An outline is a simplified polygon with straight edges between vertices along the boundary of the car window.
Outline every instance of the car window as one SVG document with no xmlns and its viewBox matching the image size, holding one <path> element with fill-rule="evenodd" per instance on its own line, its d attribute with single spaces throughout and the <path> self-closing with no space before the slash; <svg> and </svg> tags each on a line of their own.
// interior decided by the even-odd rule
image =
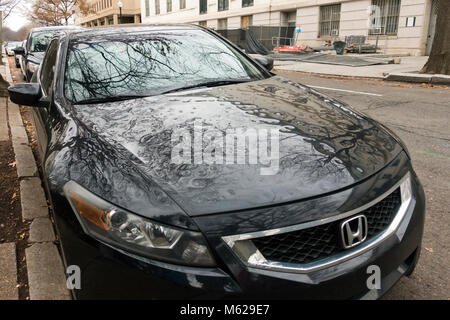
<svg viewBox="0 0 450 320">
<path fill-rule="evenodd" d="M 50 31 L 46 31 L 34 32 L 31 36 L 31 38 L 29 44 L 29 51 L 34 52 L 45 52 L 49 43 L 54 35 L 58 32 L 56 31 Z"/>
<path fill-rule="evenodd" d="M 40 73 L 40 80 L 42 88 L 46 95 L 50 94 L 53 81 L 55 72 L 57 56 L 58 52 L 58 46 L 59 42 L 55 39 L 50 44 L 43 60 Z"/>
<path fill-rule="evenodd" d="M 171 89 L 208 81 L 233 79 L 252 80 L 263 79 L 266 75 L 240 52 L 221 39 L 203 30 L 178 30 L 174 31 L 161 31 L 143 34 L 132 34 L 96 37 L 92 39 L 73 39 L 69 45 L 68 57 L 65 75 L 65 95 L 70 101 L 74 102 L 105 97 L 111 97 L 123 95 L 154 95 Z"/>
</svg>

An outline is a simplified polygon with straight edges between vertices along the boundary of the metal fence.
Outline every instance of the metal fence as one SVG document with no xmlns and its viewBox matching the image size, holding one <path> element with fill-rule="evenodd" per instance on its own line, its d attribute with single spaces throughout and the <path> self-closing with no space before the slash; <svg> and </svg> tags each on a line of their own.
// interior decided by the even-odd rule
<svg viewBox="0 0 450 320">
<path fill-rule="evenodd" d="M 269 50 L 273 50 L 274 47 L 286 45 L 293 45 L 295 38 L 295 27 L 279 26 L 252 26 L 248 28 L 252 31 L 252 32 L 255 37 Z"/>
<path fill-rule="evenodd" d="M 294 44 L 295 27 L 266 26 L 251 26 L 247 29 L 250 30 L 254 38 L 258 40 L 262 43 L 267 50 L 271 51 L 274 47 Z M 220 30 L 215 30 L 232 42 L 238 45 L 244 49 L 246 45 L 246 34 L 244 29 Z"/>
<path fill-rule="evenodd" d="M 335 37 L 339 35 L 340 19 L 341 4 L 334 4 L 336 5 L 320 6 L 319 29 L 319 37 L 328 37 L 335 36 Z"/>
<path fill-rule="evenodd" d="M 375 16 L 371 22 L 372 26 L 369 31 L 369 35 L 396 35 L 398 30 L 399 15 L 400 9 L 400 4 L 401 0 L 372 0 L 372 6 L 378 9 L 375 11 Z"/>
</svg>

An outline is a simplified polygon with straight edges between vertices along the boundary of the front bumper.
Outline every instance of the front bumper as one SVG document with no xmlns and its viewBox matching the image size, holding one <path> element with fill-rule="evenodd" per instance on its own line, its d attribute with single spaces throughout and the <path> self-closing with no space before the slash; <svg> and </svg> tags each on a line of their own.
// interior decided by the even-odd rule
<svg viewBox="0 0 450 320">
<path fill-rule="evenodd" d="M 82 273 L 81 290 L 74 290 L 73 295 L 79 299 L 205 299 L 228 298 L 303 299 L 372 299 L 381 297 L 405 274 L 411 273 L 415 266 L 420 250 L 425 214 L 425 202 L 423 190 L 415 174 L 412 173 L 413 200 L 408 209 L 396 232 L 372 249 L 344 262 L 322 269 L 302 274 L 250 268 L 242 264 L 215 232 L 206 230 L 206 236 L 214 249 L 219 266 L 215 268 L 196 268 L 172 265 L 135 256 L 119 251 L 90 238 L 83 233 L 70 209 L 56 210 L 55 216 L 60 237 L 66 266 L 71 265 L 78 265 Z M 367 283 L 369 277 L 368 266 L 377 265 L 381 272 L 381 289 L 368 290 Z M 195 219 L 203 231 L 211 218 Z M 59 208 L 63 209 L 61 200 Z M 367 181 L 372 185 L 374 181 Z"/>
</svg>

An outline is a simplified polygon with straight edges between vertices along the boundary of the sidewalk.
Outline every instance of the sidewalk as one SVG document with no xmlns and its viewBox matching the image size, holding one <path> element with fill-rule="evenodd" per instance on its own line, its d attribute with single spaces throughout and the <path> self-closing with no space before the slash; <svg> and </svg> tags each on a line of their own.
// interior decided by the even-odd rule
<svg viewBox="0 0 450 320">
<path fill-rule="evenodd" d="M 428 60 L 428 56 L 422 56 L 416 57 L 409 56 L 405 57 L 400 57 L 401 64 L 386 64 L 366 66 L 356 67 L 306 62 L 295 61 L 283 61 L 275 60 L 274 66 L 274 70 L 293 71 L 307 73 L 333 76 L 359 78 L 369 78 L 390 81 L 398 81 L 443 84 L 450 84 L 450 76 L 442 75 L 430 75 L 418 73 Z M 377 59 L 372 56 L 369 59 Z"/>
<path fill-rule="evenodd" d="M 7 151 L 12 155 L 10 160 L 3 157 L 0 161 L 12 162 L 7 165 L 14 169 L 11 180 L 8 184 L 15 184 L 17 188 L 17 193 L 4 195 L 3 200 L 4 205 L 17 202 L 17 211 L 15 217 L 4 215 L 0 222 L 0 226 L 4 227 L 4 233 L 8 233 L 7 227 L 11 228 L 10 219 L 16 219 L 15 225 L 20 224 L 22 228 L 19 236 L 14 234 L 6 239 L 0 239 L 0 300 L 15 300 L 19 299 L 44 300 L 55 300 L 70 299 L 70 294 L 66 287 L 65 274 L 59 252 L 55 243 L 56 239 L 49 213 L 48 205 L 36 163 L 24 125 L 19 106 L 13 103 L 7 97 L 0 97 L 0 141 L 5 146 L 9 146 Z M 5 64 L 0 66 L 0 72 L 3 78 L 12 85 L 13 83 L 9 66 L 8 57 L 2 59 Z M 6 173 L 2 171 L 1 180 L 5 179 Z"/>
</svg>

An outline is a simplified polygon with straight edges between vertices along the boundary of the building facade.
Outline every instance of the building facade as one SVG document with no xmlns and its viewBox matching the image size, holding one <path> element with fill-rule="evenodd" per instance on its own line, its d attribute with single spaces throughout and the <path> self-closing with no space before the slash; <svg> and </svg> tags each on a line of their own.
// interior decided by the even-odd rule
<svg viewBox="0 0 450 320">
<path fill-rule="evenodd" d="M 119 7 L 119 0 L 88 0 L 88 4 L 91 12 L 87 15 L 80 15 L 77 17 L 76 24 L 86 27 L 94 27 L 124 24 L 137 24 L 141 23 L 141 8 L 140 0 L 121 0 L 122 6 L 122 11 Z"/>
<path fill-rule="evenodd" d="M 386 53 L 404 53 L 414 55 L 421 55 L 428 54 L 434 34 L 438 0 L 284 0 L 141 0 L 141 14 L 143 23 L 194 23 L 216 29 L 235 29 L 250 26 L 288 26 L 295 27 L 295 31 L 292 37 L 292 42 L 300 45 L 319 46 L 324 45 L 327 41 L 339 39 L 344 40 L 345 36 L 362 35 L 366 36 L 366 42 L 376 44 Z"/>
</svg>

